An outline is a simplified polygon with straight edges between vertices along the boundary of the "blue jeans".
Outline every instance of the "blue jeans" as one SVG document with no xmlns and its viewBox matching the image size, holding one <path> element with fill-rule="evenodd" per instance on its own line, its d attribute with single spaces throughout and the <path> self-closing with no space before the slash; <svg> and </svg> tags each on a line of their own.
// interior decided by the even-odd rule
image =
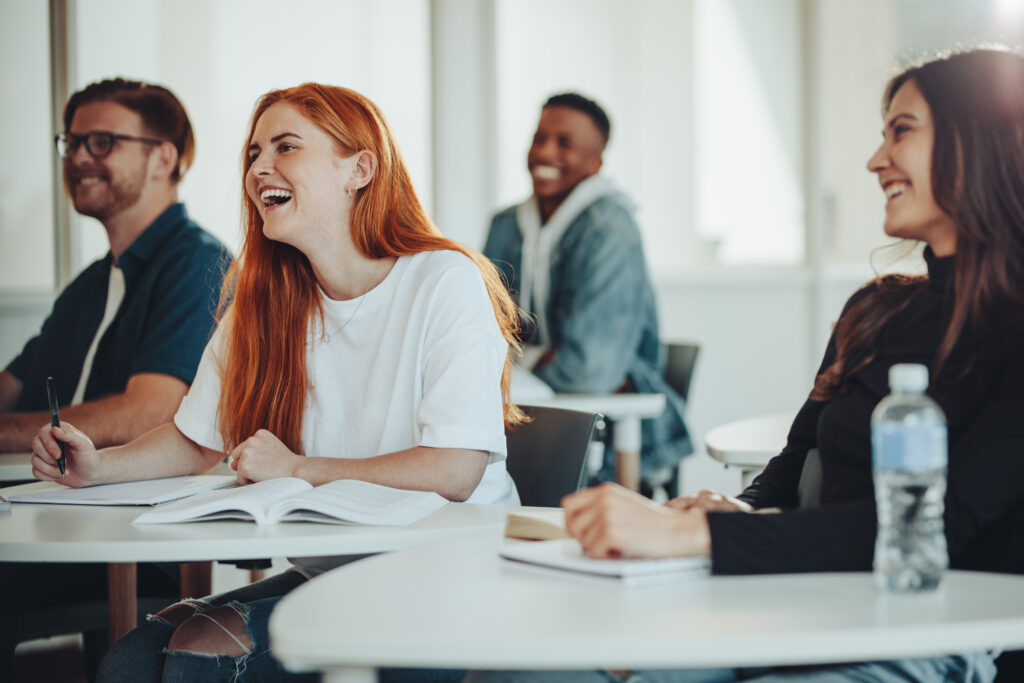
<svg viewBox="0 0 1024 683">
<path fill-rule="evenodd" d="M 240 683 L 255 683 L 265 681 L 311 682 L 319 680 L 319 674 L 292 674 L 285 671 L 270 652 L 268 626 L 271 610 L 283 596 L 307 580 L 298 571 L 290 570 L 256 583 L 199 601 L 185 601 L 198 613 L 212 607 L 231 605 L 242 617 L 254 647 L 246 654 L 238 657 L 168 650 L 167 646 L 176 627 L 157 616 L 149 616 L 146 622 L 121 638 L 111 649 L 100 665 L 97 681 L 164 681 L 168 682 L 229 681 Z"/>
<path fill-rule="evenodd" d="M 111 649 L 101 663 L 97 679 L 100 683 L 119 682 L 163 681 L 167 683 L 185 682 L 228 681 L 235 683 L 258 683 L 265 682 L 310 683 L 321 680 L 319 673 L 298 674 L 286 672 L 270 651 L 268 628 L 270 613 L 283 596 L 307 580 L 298 572 L 291 570 L 256 583 L 199 601 L 185 601 L 198 613 L 206 609 L 230 604 L 242 618 L 253 646 L 248 653 L 239 657 L 168 650 L 167 646 L 176 627 L 157 616 L 150 616 L 147 621 L 120 639 Z M 466 672 L 461 670 L 386 669 L 380 670 L 380 682 L 385 683 L 451 683 L 462 680 Z M 340 611 L 339 618 L 347 618 Z"/>
<path fill-rule="evenodd" d="M 466 683 L 611 683 L 733 683 L 739 681 L 753 683 L 991 683 L 996 673 L 993 657 L 987 652 L 954 656 L 874 662 L 865 662 L 812 666 L 637 671 L 621 676 L 602 670 L 582 671 L 476 671 L 467 676 Z"/>
</svg>

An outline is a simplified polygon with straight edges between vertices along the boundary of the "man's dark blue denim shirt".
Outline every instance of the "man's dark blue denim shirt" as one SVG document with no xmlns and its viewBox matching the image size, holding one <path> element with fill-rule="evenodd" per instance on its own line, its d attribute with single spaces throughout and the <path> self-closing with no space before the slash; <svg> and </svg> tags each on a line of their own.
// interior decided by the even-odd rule
<svg viewBox="0 0 1024 683">
<path fill-rule="evenodd" d="M 192 382 L 203 351 L 215 325 L 215 312 L 222 279 L 230 260 L 230 253 L 217 239 L 190 220 L 183 204 L 177 203 L 165 210 L 121 255 L 118 262 L 125 278 L 125 295 L 115 317 L 99 342 L 83 399 L 87 401 L 123 392 L 130 377 L 139 373 L 161 373 Z M 53 375 L 61 405 L 69 403 L 77 386 L 86 354 L 104 314 L 112 258 L 109 254 L 88 266 L 58 297 L 40 332 L 6 368 L 25 385 L 14 410 L 19 411 L 47 410 L 45 379 Z"/>
</svg>

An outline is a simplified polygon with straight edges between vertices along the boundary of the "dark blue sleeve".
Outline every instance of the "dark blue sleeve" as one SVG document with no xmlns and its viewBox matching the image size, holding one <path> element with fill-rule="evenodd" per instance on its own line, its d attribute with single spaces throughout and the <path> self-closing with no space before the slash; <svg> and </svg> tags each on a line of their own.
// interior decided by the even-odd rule
<svg viewBox="0 0 1024 683">
<path fill-rule="evenodd" d="M 222 280 L 230 260 L 228 254 L 217 244 L 210 240 L 202 242 L 195 250 L 181 251 L 165 264 L 158 278 L 151 298 L 147 324 L 130 371 L 131 375 L 147 372 L 171 375 L 191 384 L 206 345 L 216 324 L 215 314 Z"/>
<path fill-rule="evenodd" d="M 7 365 L 6 370 L 23 382 L 27 374 L 27 370 L 38 346 L 39 335 L 35 335 L 27 342 L 20 353 Z"/>
<path fill-rule="evenodd" d="M 20 354 L 8 364 L 7 370 L 23 383 L 23 390 L 14 407 L 14 411 L 34 411 L 48 409 L 45 387 L 47 376 L 54 376 L 58 399 L 63 406 L 71 401 L 81 373 L 85 355 L 103 314 L 104 299 L 97 292 L 101 282 L 104 287 L 109 267 L 106 258 L 88 265 L 59 295 L 38 333 L 25 344 Z"/>
</svg>

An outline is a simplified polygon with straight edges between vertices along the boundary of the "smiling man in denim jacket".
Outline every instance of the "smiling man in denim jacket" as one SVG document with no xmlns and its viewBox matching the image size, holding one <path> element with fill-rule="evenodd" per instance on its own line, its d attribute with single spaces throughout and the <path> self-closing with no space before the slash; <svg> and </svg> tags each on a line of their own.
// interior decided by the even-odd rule
<svg viewBox="0 0 1024 683">
<path fill-rule="evenodd" d="M 643 421 L 642 477 L 645 491 L 670 481 L 675 467 L 692 449 L 682 415 L 682 399 L 664 382 L 654 294 L 646 269 L 639 229 L 634 219 L 632 201 L 608 178 L 599 174 L 610 131 L 609 117 L 597 103 L 580 95 L 569 93 L 552 96 L 545 104 L 527 158 L 534 194 L 523 203 L 504 210 L 493 217 L 484 252 L 497 265 L 527 318 L 524 322 L 525 351 L 521 363 L 558 393 L 653 392 L 667 395 L 666 411 L 658 418 Z M 609 448 L 597 480 L 614 480 L 614 458 Z"/>
</svg>

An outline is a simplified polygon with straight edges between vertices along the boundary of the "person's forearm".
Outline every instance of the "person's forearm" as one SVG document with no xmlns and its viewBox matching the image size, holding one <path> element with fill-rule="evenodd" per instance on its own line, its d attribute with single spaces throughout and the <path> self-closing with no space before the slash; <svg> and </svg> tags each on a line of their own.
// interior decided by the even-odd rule
<svg viewBox="0 0 1024 683">
<path fill-rule="evenodd" d="M 172 422 L 160 426 L 124 445 L 104 449 L 100 452 L 101 462 L 101 473 L 96 483 L 110 483 L 204 473 L 217 464 L 225 454 L 200 447 L 181 433 Z"/>
<path fill-rule="evenodd" d="M 50 422 L 49 413 L 7 413 L 0 415 L 0 452 L 25 451 L 31 450 L 31 443 L 39 428 Z"/>
<path fill-rule="evenodd" d="M 300 477 L 316 485 L 339 479 L 357 479 L 403 489 L 433 491 L 452 501 L 464 501 L 472 494 L 479 482 L 487 465 L 488 456 L 485 452 L 473 450 L 432 448 L 422 446 L 364 459 L 320 458 L 302 458 L 295 469 L 294 476 Z"/>
<path fill-rule="evenodd" d="M 151 429 L 172 419 L 175 409 L 132 400 L 123 393 L 74 406 L 61 407 L 60 412 L 61 419 L 76 425 L 91 438 L 97 447 L 104 447 L 127 442 Z M 0 451 L 30 451 L 32 441 L 39 429 L 50 422 L 49 412 L 30 412 L 26 413 L 10 413 L 0 416 Z"/>
<path fill-rule="evenodd" d="M 23 389 L 23 383 L 10 371 L 6 369 L 0 372 L 0 415 L 14 409 L 21 394 Z"/>
<path fill-rule="evenodd" d="M 131 377 L 124 392 L 76 405 L 60 407 L 60 419 L 73 424 L 90 438 L 97 448 L 123 444 L 172 419 L 188 387 L 181 379 L 154 373 L 142 373 Z M 0 451 L 28 451 L 38 430 L 50 422 L 49 412 L 34 412 L 0 414 Z"/>
<path fill-rule="evenodd" d="M 833 571 L 864 571 L 871 570 L 876 531 L 875 502 L 869 498 L 861 500 L 818 508 L 788 511 L 775 514 L 750 514 L 739 512 L 708 512 L 707 517 L 712 550 L 712 572 L 719 574 L 754 574 Z"/>
</svg>

